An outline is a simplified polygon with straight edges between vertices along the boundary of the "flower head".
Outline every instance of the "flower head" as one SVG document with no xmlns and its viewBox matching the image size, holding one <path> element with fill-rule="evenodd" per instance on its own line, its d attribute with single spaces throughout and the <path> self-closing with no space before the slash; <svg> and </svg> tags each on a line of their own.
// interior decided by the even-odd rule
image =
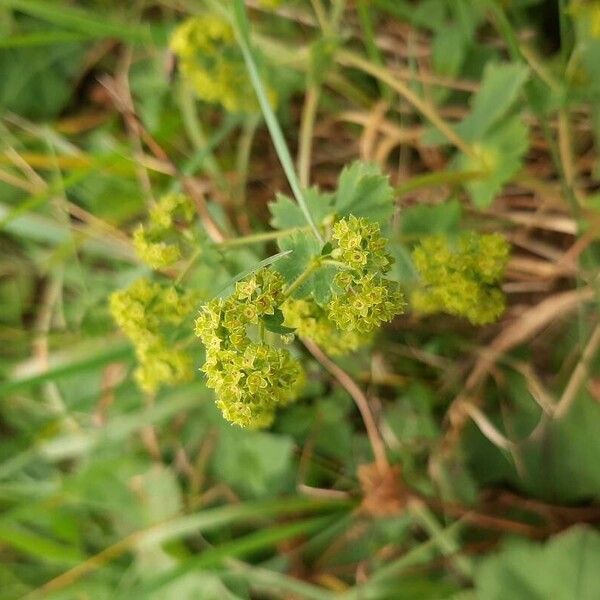
<svg viewBox="0 0 600 600">
<path fill-rule="evenodd" d="M 251 339 L 249 329 L 260 325 L 263 317 L 273 315 L 284 300 L 283 289 L 284 283 L 280 274 L 271 269 L 263 269 L 236 283 L 233 293 L 227 299 L 214 299 L 202 307 L 195 324 L 196 333 L 206 348 L 206 361 L 201 370 L 206 374 L 208 387 L 215 390 L 217 405 L 227 420 L 243 427 L 257 428 L 269 426 L 274 418 L 276 409 L 287 404 L 295 399 L 302 385 L 303 373 L 300 363 L 292 358 L 288 350 L 274 347 L 262 342 L 257 343 Z"/>
<path fill-rule="evenodd" d="M 204 14 L 186 19 L 173 33 L 170 42 L 170 48 L 178 58 L 180 72 L 199 98 L 207 102 L 221 104 L 228 112 L 255 112 L 259 107 L 246 70 L 242 54 L 237 45 L 233 29 L 227 20 L 212 14 Z"/>
<path fill-rule="evenodd" d="M 134 232 L 133 237 L 134 246 L 139 257 L 147 264 L 154 269 L 160 269 L 170 266 L 182 257 L 182 243 L 188 232 L 194 217 L 193 205 L 188 197 L 181 194 L 168 194 L 159 200 L 157 204 L 150 210 L 148 223 L 139 225 Z"/>
<path fill-rule="evenodd" d="M 466 318 L 474 324 L 484 324 L 496 321 L 505 309 L 505 297 L 498 285 L 503 275 L 509 256 L 509 246 L 505 238 L 498 234 L 478 234 L 474 232 L 465 232 L 459 238 L 456 247 L 452 247 L 444 236 L 438 235 L 424 238 L 414 250 L 412 257 L 424 285 L 412 294 L 412 306 L 419 312 L 426 314 L 437 312 L 442 312 Z"/>
<path fill-rule="evenodd" d="M 113 293 L 110 298 L 110 308 L 114 319 L 134 345 L 139 365 L 135 374 L 137 382 L 144 391 L 154 392 L 162 385 L 173 385 L 190 379 L 192 375 L 192 364 L 190 358 L 186 352 L 173 346 L 168 342 L 167 335 L 170 329 L 181 324 L 192 311 L 197 301 L 195 293 L 181 293 L 172 287 L 166 287 L 146 279 L 139 279 L 128 288 Z"/>
</svg>

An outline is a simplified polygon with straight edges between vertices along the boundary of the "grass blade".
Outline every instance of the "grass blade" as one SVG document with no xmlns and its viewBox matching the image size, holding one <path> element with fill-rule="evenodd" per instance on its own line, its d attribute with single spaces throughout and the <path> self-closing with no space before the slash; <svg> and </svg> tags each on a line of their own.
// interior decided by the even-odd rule
<svg viewBox="0 0 600 600">
<path fill-rule="evenodd" d="M 250 31 L 243 0 L 234 0 L 234 13 L 235 29 L 243 56 L 264 117 L 278 156 L 287 178 L 290 186 L 307 222 L 316 238 L 323 243 L 322 237 L 310 213 L 297 176 L 291 156 L 278 121 L 268 99 L 267 94 L 259 73 L 258 67 L 250 46 Z"/>
</svg>

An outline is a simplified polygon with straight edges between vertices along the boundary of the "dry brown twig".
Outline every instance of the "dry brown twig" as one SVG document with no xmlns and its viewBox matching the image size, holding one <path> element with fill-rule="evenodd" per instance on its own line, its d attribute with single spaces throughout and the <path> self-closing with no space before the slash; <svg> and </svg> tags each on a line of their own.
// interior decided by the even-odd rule
<svg viewBox="0 0 600 600">
<path fill-rule="evenodd" d="M 477 406 L 478 401 L 474 393 L 477 387 L 481 385 L 497 361 L 510 349 L 530 339 L 550 323 L 559 317 L 563 317 L 574 310 L 583 303 L 593 299 L 595 295 L 595 290 L 589 286 L 581 289 L 558 293 L 543 300 L 539 303 L 523 312 L 519 317 L 507 325 L 491 343 L 488 351 L 480 356 L 466 381 L 464 388 L 451 404 L 446 414 L 447 430 L 442 440 L 441 446 L 445 452 L 449 452 L 456 447 L 462 431 L 469 417 L 469 405 Z"/>
<path fill-rule="evenodd" d="M 367 397 L 353 379 L 340 367 L 333 361 L 313 342 L 303 338 L 303 344 L 316 359 L 321 364 L 329 371 L 345 390 L 350 394 L 357 406 L 362 416 L 378 469 L 383 473 L 390 469 L 390 465 L 387 458 L 384 442 L 379 431 Z"/>
</svg>

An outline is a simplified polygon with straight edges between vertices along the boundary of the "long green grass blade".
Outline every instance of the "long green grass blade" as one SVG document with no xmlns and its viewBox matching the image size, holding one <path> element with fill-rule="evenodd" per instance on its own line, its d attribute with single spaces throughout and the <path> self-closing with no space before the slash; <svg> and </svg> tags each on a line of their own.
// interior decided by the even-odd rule
<svg viewBox="0 0 600 600">
<path fill-rule="evenodd" d="M 279 159 L 282 165 L 290 186 L 307 222 L 315 236 L 319 241 L 323 242 L 322 237 L 310 213 L 296 173 L 292 159 L 277 118 L 268 99 L 266 91 L 260 75 L 257 63 L 251 49 L 250 30 L 243 0 L 234 0 L 234 17 L 235 29 L 248 72 L 259 101 L 260 106 L 276 150 Z"/>
<path fill-rule="evenodd" d="M 131 23 L 122 23 L 114 21 L 104 15 L 96 14 L 83 9 L 65 5 L 64 3 L 57 7 L 55 3 L 42 0 L 0 0 L 0 7 L 10 8 L 24 13 L 60 27 L 84 34 L 89 38 L 113 37 L 130 42 L 151 42 L 153 38 L 152 30 L 147 26 Z"/>
</svg>

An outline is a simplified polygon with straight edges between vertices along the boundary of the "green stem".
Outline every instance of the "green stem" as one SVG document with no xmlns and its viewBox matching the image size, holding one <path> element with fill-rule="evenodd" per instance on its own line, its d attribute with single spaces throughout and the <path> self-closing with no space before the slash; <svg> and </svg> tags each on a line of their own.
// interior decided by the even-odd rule
<svg viewBox="0 0 600 600">
<path fill-rule="evenodd" d="M 241 215 L 241 210 L 244 206 L 246 201 L 246 192 L 248 177 L 248 169 L 252 145 L 254 138 L 260 119 L 259 115 L 250 114 L 244 122 L 241 135 L 239 140 L 238 149 L 236 160 L 236 170 L 238 178 L 234 203 L 238 213 L 236 216 L 239 222 Z M 247 220 L 245 213 L 243 217 Z"/>
<path fill-rule="evenodd" d="M 285 298 L 289 298 L 295 290 L 299 288 L 321 265 L 322 261 L 319 257 L 315 257 L 309 263 L 306 268 L 288 287 L 285 291 L 284 296 Z"/>
<path fill-rule="evenodd" d="M 195 150 L 200 151 L 207 149 L 207 139 L 201 126 L 195 108 L 194 98 L 190 89 L 184 82 L 178 87 L 177 100 L 182 117 L 183 124 L 185 131 Z M 204 156 L 204 161 L 206 169 L 219 180 L 220 185 L 223 180 L 221 170 L 216 160 L 211 152 L 207 152 Z"/>
<path fill-rule="evenodd" d="M 258 233 L 225 240 L 217 245 L 220 247 L 226 248 L 233 247 L 256 244 L 274 240 L 299 232 L 306 231 L 308 230 L 308 226 L 306 227 L 300 227 Z"/>
<path fill-rule="evenodd" d="M 375 39 L 375 34 L 371 12 L 372 9 L 369 6 L 368 0 L 357 0 L 357 10 L 360 23 L 364 38 L 364 44 L 366 49 L 367 55 L 372 62 L 382 67 L 384 66 L 383 57 Z M 392 93 L 389 87 L 379 81 L 378 83 L 382 97 L 389 102 L 392 98 Z"/>
<path fill-rule="evenodd" d="M 441 527 L 434 515 L 425 504 L 419 501 L 416 501 L 409 504 L 408 508 L 410 513 L 428 533 L 441 552 L 445 556 L 449 556 L 457 569 L 464 576 L 470 579 L 473 575 L 473 566 L 471 562 L 467 557 L 459 555 L 460 547 L 454 536 L 449 534 L 448 531 Z"/>
<path fill-rule="evenodd" d="M 300 184 L 305 188 L 309 186 L 313 135 L 315 121 L 320 91 L 320 86 L 316 85 L 312 85 L 307 90 L 303 110 L 299 142 L 298 163 L 298 169 Z"/>
<path fill-rule="evenodd" d="M 194 252 L 185 265 L 182 270 L 174 281 L 174 285 L 179 285 L 187 275 L 194 265 L 202 253 L 202 248 L 197 248 Z"/>
<path fill-rule="evenodd" d="M 263 83 L 260 76 L 258 67 L 250 47 L 250 31 L 245 6 L 243 0 L 234 0 L 234 28 L 246 65 L 248 72 L 279 159 L 283 168 L 293 193 L 314 236 L 321 243 L 325 243 L 310 213 L 297 176 L 294 167 L 293 162 L 279 123 L 271 106 Z"/>
<path fill-rule="evenodd" d="M 328 265 L 347 270 L 352 269 L 348 265 L 337 260 L 325 258 L 321 260 L 321 264 L 324 265 Z"/>
<path fill-rule="evenodd" d="M 401 196 L 418 189 L 447 184 L 459 184 L 471 181 L 484 177 L 485 173 L 478 171 L 437 171 L 439 172 L 427 173 L 422 175 L 418 175 L 412 178 L 395 188 L 396 195 Z"/>
<path fill-rule="evenodd" d="M 333 0 L 333 6 L 331 12 L 330 27 L 332 32 L 338 32 L 341 21 L 346 5 L 346 0 Z"/>
<path fill-rule="evenodd" d="M 311 0 L 311 4 L 319 25 L 323 31 L 327 31 L 329 26 L 326 15 L 326 12 L 321 1 L 322 0 Z"/>
</svg>

